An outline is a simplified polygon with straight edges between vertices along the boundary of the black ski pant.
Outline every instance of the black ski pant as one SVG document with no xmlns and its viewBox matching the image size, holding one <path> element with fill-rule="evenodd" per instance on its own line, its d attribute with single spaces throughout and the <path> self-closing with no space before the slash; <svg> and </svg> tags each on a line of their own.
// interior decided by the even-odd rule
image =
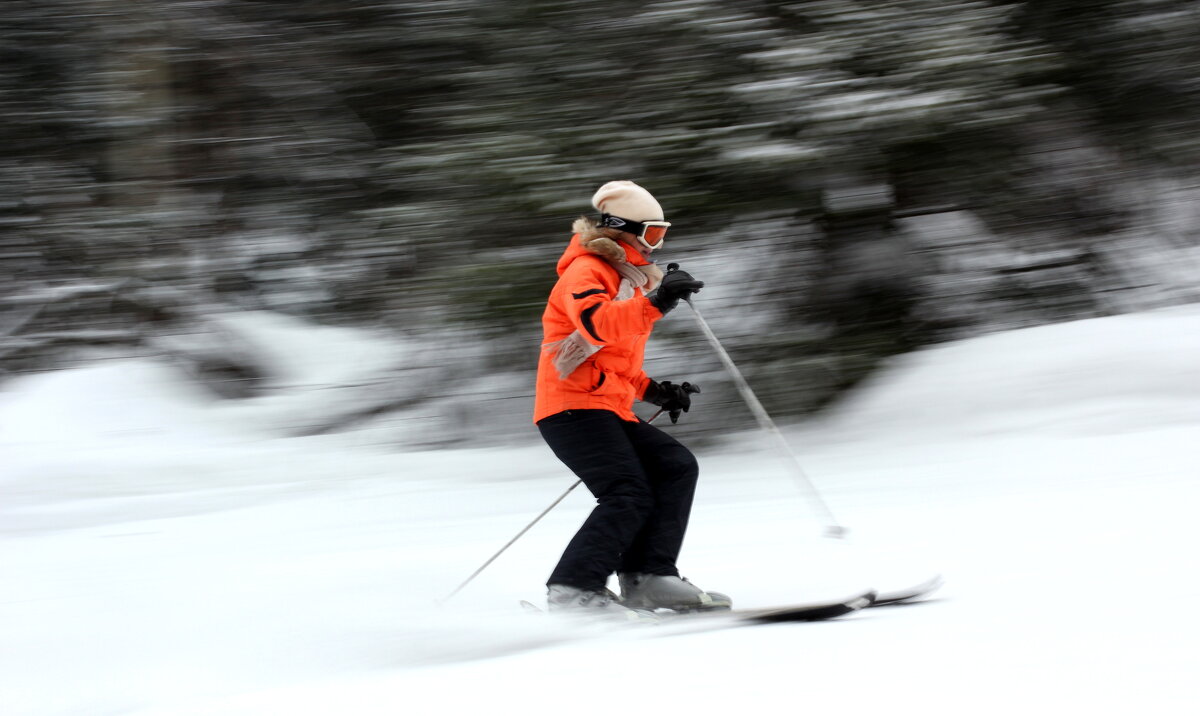
<svg viewBox="0 0 1200 716">
<path fill-rule="evenodd" d="M 585 589 L 602 590 L 612 572 L 631 572 L 678 576 L 676 564 L 685 534 L 698 476 L 698 462 L 689 450 L 665 432 L 645 422 L 629 422 L 606 410 L 572 410 L 549 416 L 536 424 L 555 455 L 583 481 L 598 503 L 568 545 L 547 583 L 568 585 Z"/>
</svg>

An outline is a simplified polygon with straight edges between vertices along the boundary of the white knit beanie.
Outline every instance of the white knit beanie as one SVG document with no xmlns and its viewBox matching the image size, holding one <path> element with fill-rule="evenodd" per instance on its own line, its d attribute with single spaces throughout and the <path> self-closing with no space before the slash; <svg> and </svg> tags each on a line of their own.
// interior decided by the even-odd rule
<svg viewBox="0 0 1200 716">
<path fill-rule="evenodd" d="M 597 190 L 592 199 L 593 206 L 602 213 L 637 222 L 665 220 L 664 212 L 659 204 L 647 190 L 631 181 L 620 180 L 607 182 Z"/>
</svg>

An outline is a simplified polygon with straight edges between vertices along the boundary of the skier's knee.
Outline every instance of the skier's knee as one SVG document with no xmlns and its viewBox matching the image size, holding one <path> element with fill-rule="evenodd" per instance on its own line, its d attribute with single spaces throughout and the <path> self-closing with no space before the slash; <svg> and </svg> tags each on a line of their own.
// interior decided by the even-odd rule
<svg viewBox="0 0 1200 716">
<path fill-rule="evenodd" d="M 682 451 L 666 465 L 668 473 L 674 480 L 681 481 L 695 482 L 698 478 L 699 472 L 699 467 L 698 462 L 694 455 L 689 451 Z"/>
</svg>

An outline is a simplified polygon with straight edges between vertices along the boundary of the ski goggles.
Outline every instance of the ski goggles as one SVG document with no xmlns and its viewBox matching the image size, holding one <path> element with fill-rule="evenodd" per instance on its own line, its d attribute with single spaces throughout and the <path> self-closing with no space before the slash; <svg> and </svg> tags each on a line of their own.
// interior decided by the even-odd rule
<svg viewBox="0 0 1200 716">
<path fill-rule="evenodd" d="M 653 250 L 657 250 L 664 244 L 666 232 L 672 223 L 665 221 L 652 221 L 636 222 L 607 214 L 603 214 L 598 226 L 616 229 L 634 234 L 639 242 L 647 248 Z"/>
</svg>

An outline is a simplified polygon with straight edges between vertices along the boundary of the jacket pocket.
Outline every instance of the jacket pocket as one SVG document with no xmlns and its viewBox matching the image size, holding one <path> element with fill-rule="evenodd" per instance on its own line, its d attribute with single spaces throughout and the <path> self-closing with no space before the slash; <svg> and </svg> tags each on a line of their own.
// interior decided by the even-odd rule
<svg viewBox="0 0 1200 716">
<path fill-rule="evenodd" d="M 568 390 L 586 393 L 592 393 L 599 389 L 607 380 L 606 374 L 602 371 L 592 362 L 587 362 L 578 367 L 565 381 L 565 386 Z"/>
<path fill-rule="evenodd" d="M 598 371 L 598 377 L 593 386 L 589 389 L 588 393 L 594 393 L 600 390 L 604 385 L 608 376 L 604 371 Z"/>
</svg>

